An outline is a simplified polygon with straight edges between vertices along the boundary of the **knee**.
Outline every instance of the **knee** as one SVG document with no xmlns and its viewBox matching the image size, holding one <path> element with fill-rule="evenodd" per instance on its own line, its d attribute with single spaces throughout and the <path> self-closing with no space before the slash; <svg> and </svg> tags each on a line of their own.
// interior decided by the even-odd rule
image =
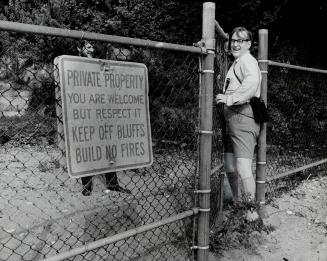
<svg viewBox="0 0 327 261">
<path fill-rule="evenodd" d="M 237 158 L 236 161 L 236 167 L 237 171 L 241 177 L 242 178 L 246 178 L 252 176 L 253 176 L 252 171 L 252 159 L 244 158 Z"/>
</svg>

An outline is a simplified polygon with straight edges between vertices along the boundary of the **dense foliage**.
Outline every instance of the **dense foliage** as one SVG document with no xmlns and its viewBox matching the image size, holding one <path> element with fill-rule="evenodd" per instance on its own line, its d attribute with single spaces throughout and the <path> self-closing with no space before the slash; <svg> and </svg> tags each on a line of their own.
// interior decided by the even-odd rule
<svg viewBox="0 0 327 261">
<path fill-rule="evenodd" d="M 0 0 L 0 19 L 18 22 L 131 37 L 190 45 L 200 40 L 202 23 L 202 5 L 204 1 L 168 0 L 164 1 L 156 0 L 142 1 L 138 0 L 48 0 Z M 314 46 L 313 36 L 317 35 L 327 11 L 327 2 L 320 0 L 310 3 L 310 5 L 293 0 L 278 0 L 274 1 L 264 0 L 231 0 L 227 1 L 216 1 L 216 18 L 225 31 L 229 32 L 235 26 L 243 25 L 249 28 L 254 34 L 254 46 L 253 53 L 256 53 L 258 30 L 264 28 L 269 29 L 269 59 L 277 61 L 314 67 L 326 68 L 327 54 Z M 187 72 L 192 67 L 196 67 L 193 60 L 189 62 L 178 65 L 178 60 L 175 61 L 180 71 L 173 70 L 171 63 L 163 60 L 164 55 L 157 54 L 145 61 L 151 71 L 150 80 L 153 86 L 157 86 L 156 91 L 151 90 L 151 105 L 155 114 L 159 117 L 158 124 L 163 125 L 171 120 L 176 123 L 172 129 L 167 126 L 161 126 L 169 133 L 169 137 L 176 137 L 181 127 L 186 125 L 191 133 L 194 129 L 194 114 L 191 110 L 187 113 L 180 111 L 182 105 L 193 106 L 196 93 L 195 87 L 197 83 L 192 79 L 176 79 L 180 77 L 186 77 L 183 72 Z M 303 88 L 297 88 L 298 84 L 276 77 L 269 95 L 272 122 L 281 124 L 271 124 L 274 128 L 271 132 L 282 134 L 276 136 L 294 138 L 293 134 L 303 128 L 313 134 L 324 129 L 326 125 L 325 106 L 321 99 L 318 103 L 314 100 L 315 92 L 307 96 L 306 92 L 314 82 L 302 81 Z M 70 54 L 77 54 L 76 41 L 55 37 L 50 40 L 46 37 L 28 34 L 18 39 L 15 34 L 10 34 L 3 32 L 0 38 L 1 47 L 5 47 L 7 55 L 17 62 L 11 64 L 5 75 L 1 74 L 2 79 L 9 79 L 21 88 L 29 82 L 23 76 L 23 71 L 32 65 L 37 66 L 36 60 L 46 63 L 52 63 L 54 57 L 62 54 L 62 50 L 70 50 Z M 185 92 L 181 92 L 174 103 L 174 109 L 162 107 L 162 102 L 172 97 L 171 94 L 188 87 L 192 85 L 191 97 L 186 97 Z M 313 112 L 306 117 L 315 121 L 304 126 L 298 122 L 308 110 Z M 48 86 L 47 80 L 38 75 L 34 75 L 40 80 L 41 86 Z M 160 88 L 163 82 L 168 82 L 169 90 Z M 319 97 L 323 97 L 326 92 L 322 89 L 319 93 Z M 108 47 L 99 43 L 98 50 Z M 292 108 L 283 107 L 286 101 Z M 32 103 L 35 107 L 38 103 L 35 98 Z M 279 144 L 283 144 L 283 140 L 274 140 Z M 39 90 L 33 90 L 34 93 L 44 93 Z M 139 57 L 134 61 L 141 61 L 143 57 Z M 185 82 L 189 85 L 182 86 L 178 85 Z M 302 110 L 298 109 L 298 104 L 302 104 Z M 10 44 L 15 41 L 15 48 Z M 288 89 L 283 88 L 287 85 Z"/>
<path fill-rule="evenodd" d="M 42 25 L 88 31 L 162 41 L 186 44 L 190 45 L 198 41 L 201 35 L 202 5 L 204 1 L 168 0 L 164 1 L 156 0 L 143 1 L 139 0 L 51 0 L 6 0 L 1 0 L 0 5 L 0 19 Z M 327 10 L 327 1 L 318 0 L 309 4 L 292 0 L 278 0 L 274 1 L 264 0 L 231 0 L 227 1 L 216 1 L 216 18 L 227 33 L 234 27 L 240 25 L 246 26 L 256 34 L 258 29 L 265 28 L 269 30 L 270 48 L 270 56 L 280 58 L 295 63 L 305 63 L 311 66 L 324 66 L 327 57 L 314 48 L 312 37 L 318 34 L 319 27 L 324 23 Z"/>
</svg>

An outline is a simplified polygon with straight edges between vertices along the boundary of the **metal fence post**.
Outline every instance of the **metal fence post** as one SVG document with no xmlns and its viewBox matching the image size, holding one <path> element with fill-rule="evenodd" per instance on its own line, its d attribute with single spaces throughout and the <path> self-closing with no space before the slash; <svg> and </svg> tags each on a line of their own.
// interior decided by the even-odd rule
<svg viewBox="0 0 327 261">
<path fill-rule="evenodd" d="M 199 170 L 200 174 L 199 181 L 199 190 L 203 193 L 199 193 L 199 205 L 198 232 L 197 261 L 207 261 L 209 252 L 209 232 L 210 204 L 210 184 L 211 162 L 212 130 L 213 83 L 214 73 L 215 37 L 214 38 L 215 28 L 215 3 L 211 2 L 204 2 L 203 8 L 202 40 L 208 53 L 203 57 L 202 62 L 201 81 L 199 102 L 200 108 L 200 141 Z"/>
<path fill-rule="evenodd" d="M 262 207 L 265 203 L 265 187 L 266 155 L 266 135 L 267 123 L 262 123 L 261 126 L 260 132 L 258 140 L 258 147 L 256 169 L 256 200 Z M 267 85 L 268 63 L 268 30 L 264 29 L 259 29 L 259 38 L 258 59 L 259 65 L 261 72 L 262 77 L 261 88 L 261 96 L 267 105 Z M 264 213 L 261 211 L 262 215 Z"/>
</svg>

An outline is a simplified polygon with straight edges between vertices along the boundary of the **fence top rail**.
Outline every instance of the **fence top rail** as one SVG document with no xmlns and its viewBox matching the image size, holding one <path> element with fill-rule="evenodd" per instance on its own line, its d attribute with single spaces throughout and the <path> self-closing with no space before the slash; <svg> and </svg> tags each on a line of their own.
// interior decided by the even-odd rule
<svg viewBox="0 0 327 261">
<path fill-rule="evenodd" d="M 200 54 L 204 54 L 206 53 L 205 49 L 193 46 L 189 46 L 169 43 L 147 40 L 119 36 L 96 33 L 84 31 L 65 29 L 53 27 L 43 26 L 0 20 L 0 30 L 7 31 L 19 32 L 24 33 L 31 33 L 43 35 L 65 37 L 69 38 L 73 38 L 82 40 L 95 40 L 113 43 L 125 44 L 151 48 L 187 52 Z"/>
<path fill-rule="evenodd" d="M 276 62 L 268 60 L 268 65 L 280 67 L 292 69 L 301 70 L 305 71 L 314 72 L 318 73 L 327 74 L 327 70 L 318 69 L 305 67 L 301 66 L 291 65 L 291 64 Z"/>
<path fill-rule="evenodd" d="M 223 38 L 223 40 L 228 40 L 228 34 L 224 32 L 224 31 L 220 25 L 219 25 L 218 21 L 215 21 L 215 29 L 219 36 Z"/>
</svg>

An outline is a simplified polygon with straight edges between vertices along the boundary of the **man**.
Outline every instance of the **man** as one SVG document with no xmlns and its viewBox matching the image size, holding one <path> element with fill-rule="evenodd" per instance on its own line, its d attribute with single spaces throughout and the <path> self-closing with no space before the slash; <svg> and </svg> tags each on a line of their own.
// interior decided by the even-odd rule
<svg viewBox="0 0 327 261">
<path fill-rule="evenodd" d="M 224 164 L 227 175 L 232 191 L 234 200 L 239 200 L 238 178 L 240 178 L 243 189 L 243 193 L 249 196 L 251 201 L 255 199 L 255 181 L 252 172 L 252 161 L 254 154 L 254 149 L 257 142 L 257 138 L 259 134 L 260 125 L 254 121 L 252 109 L 249 102 L 252 97 L 260 97 L 260 91 L 261 75 L 257 61 L 250 53 L 250 49 L 252 41 L 252 35 L 245 27 L 237 27 L 231 32 L 229 41 L 231 53 L 234 57 L 234 61 L 229 70 L 226 76 L 224 88 L 224 94 L 218 94 L 215 102 L 224 104 L 224 117 L 227 129 L 226 143 L 224 157 Z"/>
<path fill-rule="evenodd" d="M 117 176 L 116 172 L 109 172 L 104 174 L 105 176 L 106 182 L 106 186 L 109 190 L 126 193 L 130 193 L 132 192 L 127 189 L 123 188 L 119 185 Z M 93 55 L 95 50 L 93 44 L 87 41 L 82 41 L 78 47 L 77 47 L 80 56 L 85 56 L 89 58 L 93 58 Z M 91 195 L 93 184 L 92 180 L 92 176 L 88 176 L 86 177 L 82 177 L 81 179 L 83 187 L 82 193 L 85 197 Z"/>
</svg>

